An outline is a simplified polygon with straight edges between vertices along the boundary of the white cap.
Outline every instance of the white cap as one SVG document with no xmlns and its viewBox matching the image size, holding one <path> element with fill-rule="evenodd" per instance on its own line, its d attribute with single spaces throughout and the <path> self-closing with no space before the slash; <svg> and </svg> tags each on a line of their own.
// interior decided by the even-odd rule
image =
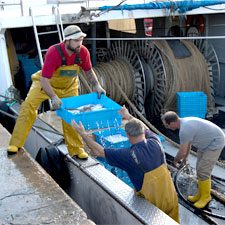
<svg viewBox="0 0 225 225">
<path fill-rule="evenodd" d="M 75 25 L 69 25 L 71 26 L 67 26 L 64 30 L 64 38 L 65 36 L 64 40 L 77 39 L 81 37 L 86 37 L 86 34 L 81 31 L 80 27 L 79 27 Z"/>
</svg>

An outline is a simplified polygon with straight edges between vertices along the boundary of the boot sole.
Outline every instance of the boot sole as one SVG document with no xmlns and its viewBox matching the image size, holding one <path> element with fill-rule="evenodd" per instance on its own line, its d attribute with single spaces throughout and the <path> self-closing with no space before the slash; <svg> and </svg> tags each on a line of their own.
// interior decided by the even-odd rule
<svg viewBox="0 0 225 225">
<path fill-rule="evenodd" d="M 82 160 L 87 160 L 88 158 L 89 157 L 85 158 L 79 158 L 78 155 L 75 155 L 76 158 Z"/>
<path fill-rule="evenodd" d="M 9 155 L 13 155 L 17 153 L 18 151 L 15 152 L 7 151 L 8 156 Z"/>
</svg>

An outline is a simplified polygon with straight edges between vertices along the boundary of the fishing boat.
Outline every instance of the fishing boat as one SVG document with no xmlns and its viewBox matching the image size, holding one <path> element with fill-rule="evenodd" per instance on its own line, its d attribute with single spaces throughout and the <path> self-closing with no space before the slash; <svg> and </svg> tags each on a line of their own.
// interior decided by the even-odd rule
<svg viewBox="0 0 225 225">
<path fill-rule="evenodd" d="M 140 1 L 75 0 L 71 1 L 51 0 L 30 1 L 26 0 L 0 2 L 0 57 L 1 65 L 0 69 L 1 83 L 0 89 L 1 101 L 1 123 L 11 132 L 20 109 L 21 100 L 25 99 L 31 83 L 31 75 L 42 68 L 45 53 L 50 45 L 62 42 L 64 37 L 63 28 L 70 24 L 78 24 L 87 35 L 83 43 L 90 50 L 93 68 L 108 96 L 120 105 L 125 104 L 133 115 L 141 119 L 155 132 L 165 138 L 163 144 L 168 158 L 175 156 L 178 148 L 172 133 L 165 133 L 159 122 L 160 114 L 168 110 L 177 110 L 177 93 L 202 92 L 208 97 L 204 110 L 204 117 L 219 124 L 224 130 L 223 121 L 225 108 L 224 71 L 224 42 L 223 23 L 225 15 L 225 1 Z M 176 224 L 173 220 L 153 205 L 140 197 L 136 196 L 132 188 L 108 170 L 93 156 L 89 156 L 87 161 L 72 158 L 68 153 L 62 133 L 55 125 L 57 120 L 54 113 L 47 113 L 51 107 L 46 101 L 39 109 L 40 116 L 34 124 L 25 143 L 24 148 L 45 167 L 52 160 L 63 169 L 51 174 L 76 203 L 86 212 L 87 216 L 97 224 Z M 221 224 L 225 223 L 220 211 L 210 215 L 192 208 L 179 197 L 180 224 Z M 223 150 L 220 160 L 211 174 L 224 184 L 224 167 L 225 151 Z M 84 82 L 82 70 L 80 76 L 80 95 L 93 91 Z M 191 167 L 195 167 L 196 158 L 193 151 L 189 159 Z M 46 122 L 46 115 L 50 115 L 51 122 Z M 49 150 L 48 146 L 54 146 L 54 150 Z M 56 160 L 63 157 L 63 163 Z M 10 116 L 6 115 L 3 111 L 7 112 Z"/>
</svg>

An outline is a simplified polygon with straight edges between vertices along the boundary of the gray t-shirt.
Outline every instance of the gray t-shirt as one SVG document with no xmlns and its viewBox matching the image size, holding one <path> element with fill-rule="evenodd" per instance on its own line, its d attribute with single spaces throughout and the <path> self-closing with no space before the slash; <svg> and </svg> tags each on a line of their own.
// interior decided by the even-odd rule
<svg viewBox="0 0 225 225">
<path fill-rule="evenodd" d="M 225 144 L 225 136 L 223 131 L 218 126 L 211 122 L 200 118 L 194 117 L 187 117 L 185 118 L 181 118 L 180 121 L 180 129 L 179 134 L 180 140 L 180 144 L 185 144 L 183 143 L 189 142 L 194 146 L 200 151 L 202 152 L 206 150 L 215 150 L 223 148 Z"/>
</svg>

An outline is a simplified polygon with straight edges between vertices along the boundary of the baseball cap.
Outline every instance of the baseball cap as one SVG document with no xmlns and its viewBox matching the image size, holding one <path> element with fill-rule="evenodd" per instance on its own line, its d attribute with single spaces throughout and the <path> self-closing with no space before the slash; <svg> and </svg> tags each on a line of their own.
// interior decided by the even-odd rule
<svg viewBox="0 0 225 225">
<path fill-rule="evenodd" d="M 86 34 L 81 31 L 80 27 L 79 27 L 75 25 L 69 25 L 71 26 L 67 26 L 64 30 L 64 38 L 65 36 L 64 40 L 77 39 L 81 37 L 86 37 Z"/>
</svg>

